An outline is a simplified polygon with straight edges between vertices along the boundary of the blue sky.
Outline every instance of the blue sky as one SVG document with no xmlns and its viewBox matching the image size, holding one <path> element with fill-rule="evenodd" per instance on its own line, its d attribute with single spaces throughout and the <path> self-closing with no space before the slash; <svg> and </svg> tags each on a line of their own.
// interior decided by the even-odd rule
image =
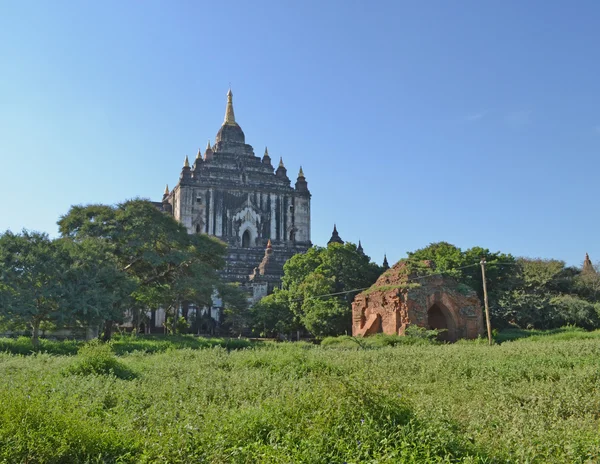
<svg viewBox="0 0 600 464">
<path fill-rule="evenodd" d="M 159 200 L 166 183 L 176 183 L 185 155 L 193 156 L 217 131 L 223 119 L 228 85 L 232 84 L 236 117 L 259 156 L 267 145 L 273 159 L 282 156 L 292 180 L 302 164 L 312 193 L 312 242 L 325 245 L 335 222 L 343 239 L 363 243 L 366 252 L 380 263 L 385 252 L 391 263 L 432 242 L 445 240 L 464 248 L 478 245 L 520 256 L 558 258 L 579 266 L 587 250 L 593 260 L 600 260 L 600 182 L 600 61 L 598 57 L 600 2 L 582 0 L 576 4 L 556 1 L 304 2 L 198 2 L 194 1 L 2 2 L 0 13 L 0 230 L 28 228 L 56 234 L 56 220 L 73 204 L 114 203 L 136 196 Z"/>
</svg>

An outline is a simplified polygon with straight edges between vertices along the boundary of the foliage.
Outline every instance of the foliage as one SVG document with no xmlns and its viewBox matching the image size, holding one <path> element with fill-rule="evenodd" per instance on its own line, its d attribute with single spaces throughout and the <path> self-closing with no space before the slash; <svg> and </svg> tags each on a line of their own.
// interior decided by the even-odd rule
<svg viewBox="0 0 600 464">
<path fill-rule="evenodd" d="M 286 334 L 290 334 L 301 327 L 290 307 L 289 302 L 290 297 L 288 291 L 276 289 L 274 293 L 263 298 L 257 303 L 250 308 L 250 315 L 251 327 L 253 331 L 263 337 L 274 337 L 283 338 Z"/>
<path fill-rule="evenodd" d="M 431 244 L 425 248 L 409 253 L 409 261 L 420 260 L 428 260 L 434 263 L 435 271 L 454 277 L 460 284 L 474 289 L 483 301 L 483 283 L 479 262 L 482 257 L 486 258 L 486 277 L 490 310 L 493 326 L 502 328 L 511 327 L 546 329 L 558 328 L 566 324 L 573 324 L 590 329 L 600 327 L 600 320 L 596 303 L 600 302 L 600 276 L 594 273 L 582 274 L 579 269 L 566 267 L 564 261 L 522 258 L 516 259 L 510 255 L 497 252 L 493 253 L 484 248 L 476 247 L 463 251 L 459 248 L 445 242 Z"/>
<path fill-rule="evenodd" d="M 236 284 L 223 284 L 219 286 L 218 291 L 222 300 L 224 317 L 223 326 L 233 334 L 241 336 L 249 324 L 249 318 L 250 316 L 248 308 L 248 295 Z"/>
<path fill-rule="evenodd" d="M 366 337 L 354 337 L 346 335 L 335 337 L 326 337 L 321 342 L 321 346 L 325 347 L 359 349 L 366 349 L 381 348 L 389 346 L 404 345 L 435 344 L 438 332 L 414 326 L 410 326 L 417 330 L 408 330 L 406 335 L 402 336 L 398 335 L 390 335 L 381 333 Z"/>
<path fill-rule="evenodd" d="M 40 330 L 46 325 L 94 326 L 100 324 L 107 318 L 118 320 L 123 318 L 120 302 L 132 288 L 126 274 L 119 270 L 108 248 L 100 240 L 91 238 L 76 242 L 69 239 L 52 240 L 46 234 L 24 231 L 20 234 L 14 234 L 9 231 L 0 236 L 0 299 L 1 303 L 0 314 L 17 328 L 27 326 L 31 328 L 33 345 L 37 344 Z"/>
<path fill-rule="evenodd" d="M 196 350 L 219 347 L 228 350 L 244 349 L 262 345 L 260 343 L 246 339 L 208 338 L 185 335 L 168 336 L 160 335 L 143 335 L 135 337 L 116 334 L 109 343 L 112 350 L 118 355 L 137 352 L 144 353 L 158 353 L 173 350 L 192 349 Z M 0 338 L 0 353 L 9 353 L 17 355 L 30 355 L 38 353 L 44 353 L 56 355 L 75 355 L 84 344 L 82 341 L 70 340 L 59 341 L 55 340 L 41 339 L 37 346 L 33 346 L 30 338 L 24 337 L 16 338 Z"/>
<path fill-rule="evenodd" d="M 381 346 L 377 350 L 289 343 L 265 344 L 257 349 L 230 351 L 220 348 L 149 353 L 137 352 L 117 359 L 138 376 L 130 382 L 111 375 L 60 375 L 81 357 L 38 355 L 24 357 L 0 353 L 0 462 L 74 463 L 79 462 L 232 462 L 410 462 L 531 463 L 594 462 L 600 460 L 598 368 L 600 332 L 567 331 L 550 335 L 539 335 L 490 347 L 474 342 L 453 345 L 433 344 L 419 338 L 416 345 Z"/>
<path fill-rule="evenodd" d="M 2 285 L 0 289 L 0 312 L 4 318 L 18 321 L 31 327 L 33 335 L 32 340 L 34 346 L 38 341 L 39 328 L 42 322 L 63 322 L 69 315 L 58 310 L 63 296 L 66 292 L 64 288 L 69 265 L 67 255 L 57 242 L 51 240 L 46 234 L 24 231 L 20 234 L 14 234 L 8 231 L 0 237 L 0 281 Z"/>
<path fill-rule="evenodd" d="M 289 308 L 296 320 L 317 337 L 342 334 L 351 330 L 351 303 L 354 297 L 359 291 L 372 285 L 383 271 L 379 266 L 371 262 L 369 257 L 357 249 L 356 245 L 349 243 L 342 244 L 332 243 L 325 248 L 312 246 L 306 253 L 293 256 L 284 266 L 284 276 L 282 280 L 282 286 L 288 299 Z"/>
<path fill-rule="evenodd" d="M 560 327 L 566 323 L 582 323 L 591 328 L 589 324 L 591 315 L 583 316 L 581 304 L 579 309 L 575 308 L 576 294 L 571 300 L 564 298 L 565 293 L 574 292 L 574 278 L 576 274 L 573 269 L 565 267 L 564 261 L 520 258 L 516 263 L 514 274 L 511 287 L 499 294 L 492 313 L 496 322 L 500 321 L 507 325 L 511 325 L 523 328 L 549 329 Z M 561 314 L 563 310 L 571 314 Z"/>
<path fill-rule="evenodd" d="M 225 244 L 205 234 L 188 234 L 186 228 L 172 217 L 163 213 L 150 202 L 143 200 L 130 200 L 115 206 L 99 205 L 75 206 L 57 222 L 62 236 L 79 242 L 91 238 L 102 240 L 110 247 L 121 271 L 126 272 L 135 283 L 135 288 L 130 294 L 130 299 L 122 299 L 123 309 L 142 309 L 164 307 L 175 315 L 183 302 L 193 302 L 200 306 L 210 305 L 212 292 L 220 282 L 217 271 L 224 266 Z M 111 320 L 105 328 L 110 334 Z"/>
<path fill-rule="evenodd" d="M 474 247 L 463 251 L 459 248 L 446 242 L 438 242 L 421 249 L 408 253 L 409 261 L 430 261 L 434 263 L 434 271 L 454 278 L 460 283 L 476 291 L 479 297 L 483 302 L 483 284 L 480 263 L 482 258 L 486 258 L 486 278 L 490 302 L 495 302 L 498 295 L 513 285 L 513 277 L 516 271 L 514 265 L 516 260 L 512 255 L 499 252 L 491 252 L 488 248 Z"/>
<path fill-rule="evenodd" d="M 131 379 L 135 376 L 129 368 L 116 358 L 110 345 L 94 340 L 81 347 L 78 352 L 77 360 L 65 369 L 65 374 L 78 375 L 113 375 L 120 379 Z"/>
</svg>

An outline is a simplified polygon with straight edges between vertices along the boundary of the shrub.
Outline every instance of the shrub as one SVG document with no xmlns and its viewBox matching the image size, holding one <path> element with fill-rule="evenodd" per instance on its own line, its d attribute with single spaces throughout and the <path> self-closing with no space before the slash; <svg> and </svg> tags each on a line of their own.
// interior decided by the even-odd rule
<svg viewBox="0 0 600 464">
<path fill-rule="evenodd" d="M 118 378 L 123 379 L 130 379 L 134 377 L 133 372 L 117 359 L 110 345 L 95 340 L 82 347 L 79 351 L 76 361 L 65 370 L 65 373 L 76 375 L 113 375 Z"/>
</svg>

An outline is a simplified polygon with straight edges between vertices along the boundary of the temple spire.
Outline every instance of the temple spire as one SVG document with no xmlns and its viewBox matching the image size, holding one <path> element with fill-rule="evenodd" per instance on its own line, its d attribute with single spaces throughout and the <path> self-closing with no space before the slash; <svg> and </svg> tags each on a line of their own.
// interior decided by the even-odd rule
<svg viewBox="0 0 600 464">
<path fill-rule="evenodd" d="M 359 240 L 357 250 L 360 253 L 364 253 L 364 252 L 360 239 Z"/>
<path fill-rule="evenodd" d="M 202 158 L 202 153 L 200 148 L 199 148 L 197 153 L 196 160 L 198 160 Z"/>
<path fill-rule="evenodd" d="M 387 259 L 387 255 L 385 254 L 384 253 L 384 258 L 382 267 L 383 267 L 384 270 L 390 269 L 388 268 L 390 267 Z"/>
<path fill-rule="evenodd" d="M 587 274 L 590 273 L 594 273 L 596 272 L 591 261 L 588 253 L 586 253 L 584 262 L 582 272 Z"/>
<path fill-rule="evenodd" d="M 281 156 L 280 158 L 279 167 L 285 167 Z"/>
<path fill-rule="evenodd" d="M 235 117 L 234 112 L 232 98 L 233 94 L 230 88 L 227 94 L 227 103 L 224 124 L 232 125 L 236 125 Z"/>
<path fill-rule="evenodd" d="M 298 172 L 298 177 L 305 177 L 303 171 L 302 166 L 300 166 L 299 173 Z"/>
<path fill-rule="evenodd" d="M 212 150 L 210 142 L 210 138 L 207 143 L 206 151 L 207 150 Z"/>
<path fill-rule="evenodd" d="M 169 195 L 169 188 L 167 183 L 164 193 L 165 197 L 167 195 Z"/>
<path fill-rule="evenodd" d="M 334 227 L 331 238 L 330 239 L 327 244 L 335 243 L 344 244 L 344 242 L 339 235 L 338 231 L 337 230 L 336 224 L 334 224 Z"/>
<path fill-rule="evenodd" d="M 186 155 L 184 162 L 184 168 L 189 168 L 190 166 L 188 156 Z"/>
</svg>

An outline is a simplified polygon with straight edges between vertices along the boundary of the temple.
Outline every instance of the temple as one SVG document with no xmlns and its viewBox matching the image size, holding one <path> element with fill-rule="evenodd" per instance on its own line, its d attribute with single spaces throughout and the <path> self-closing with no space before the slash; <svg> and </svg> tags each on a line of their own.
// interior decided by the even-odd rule
<svg viewBox="0 0 600 464">
<path fill-rule="evenodd" d="M 267 287 L 269 292 L 278 284 L 283 272 L 283 264 L 294 254 L 304 252 L 311 246 L 310 219 L 311 194 L 301 166 L 293 187 L 281 156 L 275 170 L 267 147 L 262 157 L 256 156 L 253 147 L 246 143 L 245 135 L 235 117 L 232 91 L 228 91 L 224 120 L 216 135 L 214 144 L 208 143 L 203 153 L 199 150 L 192 164 L 186 155 L 178 182 L 171 191 L 166 187 L 160 207 L 171 214 L 186 227 L 189 233 L 204 233 L 217 237 L 228 245 L 225 268 L 221 275 L 227 282 L 237 282 L 251 286 L 261 284 L 261 295 Z"/>
</svg>

